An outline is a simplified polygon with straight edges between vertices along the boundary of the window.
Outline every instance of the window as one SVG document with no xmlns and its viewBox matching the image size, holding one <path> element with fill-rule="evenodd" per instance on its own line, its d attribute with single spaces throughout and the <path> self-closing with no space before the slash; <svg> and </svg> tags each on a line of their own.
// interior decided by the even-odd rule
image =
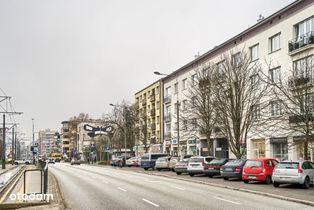
<svg viewBox="0 0 314 210">
<path fill-rule="evenodd" d="M 308 78 L 311 80 L 313 80 L 314 78 L 314 74 L 313 63 L 314 65 L 313 59 L 313 55 L 294 61 L 293 63 L 293 67 L 294 75 L 295 76 L 299 78 Z"/>
<path fill-rule="evenodd" d="M 182 109 L 185 110 L 187 109 L 187 100 L 183 100 L 182 103 Z"/>
<path fill-rule="evenodd" d="M 236 65 L 234 66 L 239 67 L 241 63 L 241 57 L 240 53 L 237 53 L 233 55 L 232 58 L 233 65 Z"/>
<path fill-rule="evenodd" d="M 196 129 L 197 127 L 197 119 L 195 118 L 196 119 L 192 119 L 192 125 L 193 129 Z"/>
<path fill-rule="evenodd" d="M 278 50 L 280 50 L 281 46 L 280 48 L 280 33 L 279 33 L 275 35 L 274 36 L 269 38 L 270 48 L 270 53 L 274 52 Z"/>
<path fill-rule="evenodd" d="M 166 106 L 165 112 L 166 116 L 170 115 L 171 113 L 171 106 Z"/>
<path fill-rule="evenodd" d="M 187 79 L 183 79 L 182 82 L 182 89 L 185 90 L 187 88 L 186 83 Z"/>
<path fill-rule="evenodd" d="M 253 119 L 260 119 L 261 118 L 261 114 L 260 105 L 258 104 L 259 105 L 254 105 L 253 108 Z"/>
<path fill-rule="evenodd" d="M 167 87 L 165 90 L 165 95 L 166 97 L 170 97 L 171 96 L 170 89 L 172 87 Z"/>
<path fill-rule="evenodd" d="M 259 44 L 257 44 L 251 47 L 250 48 L 250 53 L 251 61 L 254 61 L 258 59 L 259 57 Z"/>
<path fill-rule="evenodd" d="M 176 115 L 179 108 L 178 103 L 175 103 L 174 106 L 174 110 L 175 108 L 174 112 Z"/>
<path fill-rule="evenodd" d="M 274 143 L 273 146 L 273 157 L 276 158 L 277 158 L 281 160 L 287 160 L 288 156 L 288 144 L 286 143 Z"/>
<path fill-rule="evenodd" d="M 158 87 L 160 86 L 156 87 L 156 94 L 159 94 L 160 92 L 160 87 Z"/>
<path fill-rule="evenodd" d="M 252 88 L 253 87 L 257 87 L 255 86 L 259 85 L 259 78 L 257 74 L 250 76 L 250 80 Z"/>
<path fill-rule="evenodd" d="M 193 74 L 191 77 L 191 84 L 193 87 L 196 83 L 196 74 Z"/>
<path fill-rule="evenodd" d="M 281 68 L 279 67 L 275 67 L 277 68 L 271 69 L 269 70 L 270 78 L 272 83 L 280 83 L 281 81 Z"/>
<path fill-rule="evenodd" d="M 187 120 L 183 120 L 183 130 L 186 131 L 187 131 Z"/>
<path fill-rule="evenodd" d="M 174 86 L 174 93 L 177 94 L 178 92 L 178 83 L 175 83 Z"/>
<path fill-rule="evenodd" d="M 281 116 L 283 114 L 282 109 L 282 103 L 279 101 L 272 101 L 271 103 L 270 101 L 271 111 L 271 115 L 272 117 Z"/>
<path fill-rule="evenodd" d="M 222 62 L 219 62 L 216 64 L 218 73 L 219 75 L 223 75 L 224 69 L 224 61 L 220 61 Z"/>
<path fill-rule="evenodd" d="M 311 17 L 299 23 L 294 26 L 295 32 L 295 34 L 296 40 L 300 40 L 304 38 L 305 37 L 310 36 L 312 34 L 313 36 L 314 26 L 314 17 Z"/>
<path fill-rule="evenodd" d="M 301 112 L 303 113 L 310 114 L 308 113 L 313 113 L 314 111 L 314 93 L 310 93 L 305 95 L 304 96 L 301 107 Z"/>
</svg>

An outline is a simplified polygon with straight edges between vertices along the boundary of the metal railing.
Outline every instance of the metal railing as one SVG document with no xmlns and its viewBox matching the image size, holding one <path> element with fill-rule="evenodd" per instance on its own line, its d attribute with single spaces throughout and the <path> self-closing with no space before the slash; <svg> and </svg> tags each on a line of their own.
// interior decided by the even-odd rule
<svg viewBox="0 0 314 210">
<path fill-rule="evenodd" d="M 294 40 L 289 41 L 288 45 L 289 49 L 289 52 L 293 52 L 293 51 L 301 48 L 311 44 L 314 44 L 314 31 L 310 31 L 302 36 L 303 37 L 299 37 L 296 39 L 292 39 Z"/>
</svg>

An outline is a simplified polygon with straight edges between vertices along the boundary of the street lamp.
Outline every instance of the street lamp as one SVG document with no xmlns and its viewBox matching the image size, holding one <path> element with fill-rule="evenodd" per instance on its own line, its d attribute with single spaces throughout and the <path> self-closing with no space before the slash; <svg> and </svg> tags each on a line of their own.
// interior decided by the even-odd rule
<svg viewBox="0 0 314 210">
<path fill-rule="evenodd" d="M 179 126 L 179 110 L 180 102 L 179 104 L 178 94 L 177 96 L 177 100 L 176 104 L 177 104 L 176 108 L 177 126 L 177 137 L 178 153 L 178 157 L 179 155 L 180 148 L 180 144 L 179 129 L 180 131 Z M 161 72 L 156 71 L 152 73 L 156 74 L 154 75 L 169 76 L 169 74 L 159 73 Z"/>
<path fill-rule="evenodd" d="M 119 105 L 115 105 L 111 103 L 109 105 L 114 107 L 118 107 L 123 108 L 124 114 L 124 152 L 125 162 L 126 160 L 126 155 L 127 157 L 126 152 L 126 141 L 127 135 L 126 137 L 127 124 L 126 126 L 127 118 L 127 108 L 128 107 Z"/>
</svg>

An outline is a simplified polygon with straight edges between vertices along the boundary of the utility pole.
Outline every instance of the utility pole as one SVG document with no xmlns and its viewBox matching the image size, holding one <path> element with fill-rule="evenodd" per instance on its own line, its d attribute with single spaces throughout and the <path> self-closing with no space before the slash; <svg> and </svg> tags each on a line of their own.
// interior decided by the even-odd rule
<svg viewBox="0 0 314 210">
<path fill-rule="evenodd" d="M 5 114 L 3 114 L 3 133 L 2 148 L 2 169 L 5 169 L 5 154 L 6 150 L 5 145 Z"/>
<path fill-rule="evenodd" d="M 33 154 L 33 163 L 35 166 L 35 155 L 34 150 L 35 150 L 34 135 L 34 118 L 32 118 L 32 133 L 33 147 L 33 152 L 32 150 Z"/>
<path fill-rule="evenodd" d="M 12 161 L 11 159 L 12 165 L 14 164 L 14 159 L 15 161 L 14 156 L 14 136 L 15 138 L 14 127 L 16 125 L 13 125 L 12 130 L 12 145 L 11 149 L 12 153 L 11 152 L 12 157 Z"/>
</svg>

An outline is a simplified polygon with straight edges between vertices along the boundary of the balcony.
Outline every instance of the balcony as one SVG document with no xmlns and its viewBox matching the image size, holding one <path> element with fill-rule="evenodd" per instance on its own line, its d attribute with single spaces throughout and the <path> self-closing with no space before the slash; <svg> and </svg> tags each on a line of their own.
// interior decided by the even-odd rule
<svg viewBox="0 0 314 210">
<path fill-rule="evenodd" d="M 295 88 L 306 85 L 313 85 L 314 83 L 314 79 L 309 77 L 310 76 L 290 76 L 288 79 L 288 86 L 291 88 Z"/>
<path fill-rule="evenodd" d="M 302 123 L 307 121 L 311 121 L 314 122 L 314 116 L 311 114 L 307 115 L 295 115 L 289 116 L 289 123 L 293 124 L 296 123 Z M 307 118 L 309 119 L 306 119 Z"/>
<path fill-rule="evenodd" d="M 151 109 L 150 111 L 150 115 L 153 116 L 155 116 L 156 112 L 155 109 Z"/>
<path fill-rule="evenodd" d="M 166 122 L 170 122 L 171 120 L 171 114 L 168 114 L 164 116 L 164 121 Z"/>
<path fill-rule="evenodd" d="M 289 54 L 292 55 L 299 52 L 300 51 L 304 50 L 310 47 L 313 47 L 314 41 L 314 31 L 310 31 L 301 38 L 299 39 L 294 39 L 290 41 L 289 40 L 288 46 L 289 50 Z"/>
<path fill-rule="evenodd" d="M 156 123 L 152 123 L 151 125 L 151 129 L 154 130 L 156 129 Z"/>
<path fill-rule="evenodd" d="M 164 103 L 171 103 L 171 96 L 165 96 L 164 101 Z"/>
<path fill-rule="evenodd" d="M 149 99 L 150 97 L 150 102 L 156 101 L 155 100 L 155 95 L 154 94 L 150 95 Z"/>
<path fill-rule="evenodd" d="M 147 103 L 146 97 L 145 99 L 142 99 L 141 102 L 142 106 L 145 106 Z"/>
</svg>

